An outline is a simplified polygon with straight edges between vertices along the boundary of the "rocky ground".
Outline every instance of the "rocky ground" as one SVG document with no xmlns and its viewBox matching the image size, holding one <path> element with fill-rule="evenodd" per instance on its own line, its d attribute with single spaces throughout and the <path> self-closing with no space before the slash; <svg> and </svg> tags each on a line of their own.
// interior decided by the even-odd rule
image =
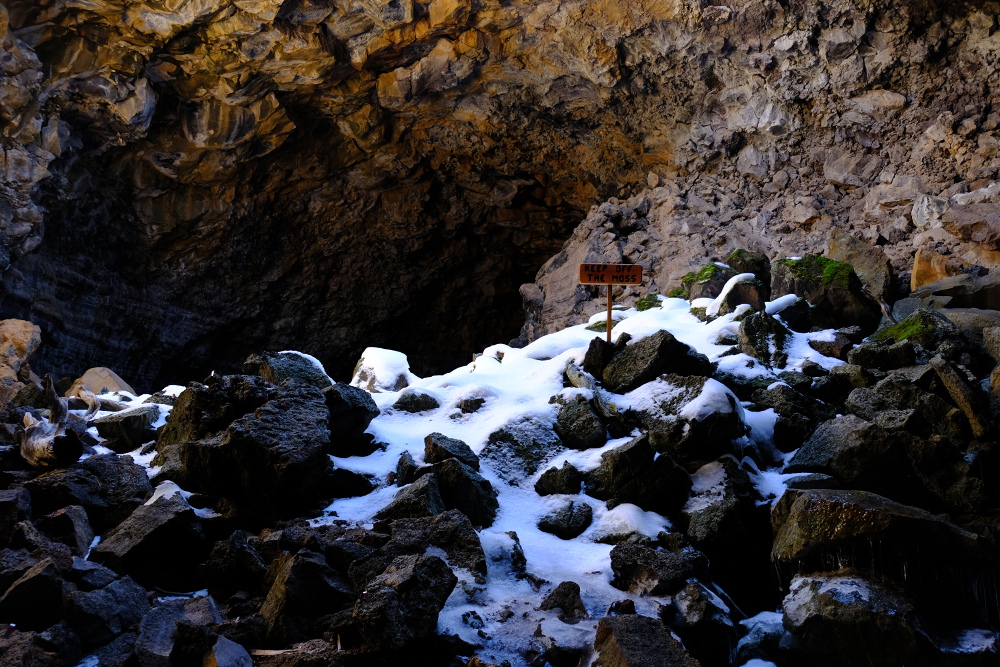
<svg viewBox="0 0 1000 667">
<path fill-rule="evenodd" d="M 421 379 L 409 371 L 403 354 L 367 349 L 350 384 L 332 382 L 314 359 L 295 353 L 252 355 L 240 375 L 218 376 L 142 396 L 106 369 L 56 383 L 65 403 L 46 397 L 29 360 L 41 342 L 40 328 L 23 321 L 0 322 L 5 429 L 0 429 L 0 623 L 0 663 L 29 666 L 342 665 L 659 665 L 993 665 L 997 659 L 1000 474 L 996 437 L 1000 406 L 1000 311 L 982 307 L 995 298 L 997 274 L 948 276 L 892 303 L 892 323 L 849 265 L 813 255 L 770 262 L 762 255 L 738 251 L 727 266 L 707 265 L 684 284 L 684 298 L 651 297 L 615 315 L 614 345 L 603 341 L 603 315 L 541 338 L 522 349 L 495 344 L 473 363 L 442 376 Z M 80 460 L 37 470 L 25 463 L 23 422 L 54 419 L 60 407 L 87 451 Z M 101 398 L 97 415 L 83 418 L 84 384 Z"/>
<path fill-rule="evenodd" d="M 69 375 L 81 364 L 113 364 L 136 382 L 181 382 L 219 368 L 233 373 L 250 351 L 304 347 L 344 376 L 367 344 L 403 349 L 421 373 L 450 369 L 492 341 L 515 336 L 521 321 L 518 291 L 586 217 L 577 233 L 596 253 L 650 263 L 661 291 L 673 288 L 684 273 L 741 246 L 775 257 L 821 251 L 835 229 L 882 246 L 900 271 L 919 247 L 945 251 L 960 262 L 992 266 L 996 245 L 996 193 L 967 196 L 998 180 L 997 3 L 907 0 L 803 2 L 744 0 L 716 6 L 690 0 L 430 1 L 209 0 L 160 2 L 9 0 L 0 9 L 0 227 L 1 315 L 34 321 L 50 336 L 41 353 L 51 369 Z M 611 197 L 625 199 L 648 186 L 649 205 L 612 203 L 587 218 L 587 210 Z"/>
</svg>

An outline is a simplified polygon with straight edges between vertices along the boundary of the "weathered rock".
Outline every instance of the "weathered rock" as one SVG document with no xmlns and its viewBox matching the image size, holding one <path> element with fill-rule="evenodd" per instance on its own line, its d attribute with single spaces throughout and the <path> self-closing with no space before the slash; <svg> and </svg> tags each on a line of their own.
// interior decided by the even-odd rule
<svg viewBox="0 0 1000 667">
<path fill-rule="evenodd" d="M 211 593 L 223 600 L 237 590 L 256 591 L 262 585 L 267 569 L 267 565 L 257 550 L 248 542 L 247 535 L 243 530 L 236 530 L 227 539 L 217 542 L 214 546 L 209 557 L 200 567 L 200 571 Z"/>
<path fill-rule="evenodd" d="M 442 498 L 437 476 L 431 473 L 421 476 L 412 483 L 398 491 L 393 500 L 375 515 L 377 521 L 389 521 L 396 519 L 432 516 L 443 512 L 446 508 Z"/>
<path fill-rule="evenodd" d="M 859 344 L 847 353 L 847 364 L 857 365 L 867 369 L 875 368 L 883 370 L 890 370 L 907 366 L 912 366 L 916 360 L 916 354 L 912 343 L 906 339 L 889 344 L 885 344 L 876 342 Z"/>
<path fill-rule="evenodd" d="M 565 581 L 558 584 L 545 598 L 538 609 L 543 611 L 558 610 L 557 617 L 567 623 L 575 623 L 587 617 L 587 611 L 580 595 L 580 587 L 578 583 L 570 581 Z"/>
<path fill-rule="evenodd" d="M 596 337 L 591 340 L 584 358 L 582 370 L 596 378 L 602 377 L 604 370 L 615 354 L 619 350 L 615 344 L 608 343 L 604 338 Z"/>
<path fill-rule="evenodd" d="M 852 390 L 845 402 L 845 409 L 865 419 L 874 420 L 879 414 L 889 410 L 900 410 L 917 409 L 919 418 L 912 423 L 918 427 L 914 432 L 918 435 L 934 433 L 957 439 L 963 438 L 969 431 L 968 421 L 959 409 L 938 396 L 922 390 L 902 376 L 893 374 L 880 381 L 870 388 L 860 388 Z"/>
<path fill-rule="evenodd" d="M 912 293 L 924 286 L 961 273 L 961 261 L 953 257 L 948 257 L 927 248 L 918 248 L 914 256 L 910 280 L 910 289 Z"/>
<path fill-rule="evenodd" d="M 477 472 L 480 468 L 479 459 L 467 444 L 463 441 L 447 437 L 440 433 L 434 432 L 424 438 L 425 448 L 424 459 L 427 464 L 434 464 L 449 458 L 455 458 Z"/>
<path fill-rule="evenodd" d="M 12 319 L 0 320 L 0 365 L 9 367 L 16 375 L 38 348 L 41 342 L 41 328 L 27 321 Z"/>
<path fill-rule="evenodd" d="M 585 489 L 587 494 L 600 500 L 606 500 L 615 504 L 632 503 L 648 511 L 654 511 L 666 515 L 679 508 L 686 498 L 691 487 L 691 481 L 688 473 L 667 455 L 657 455 L 650 445 L 648 436 L 639 436 L 632 441 L 603 454 L 601 466 L 584 474 Z"/>
<path fill-rule="evenodd" d="M 734 394 L 721 383 L 714 379 L 694 376 L 680 376 L 671 374 L 662 376 L 633 394 L 627 394 L 626 399 L 632 407 L 628 415 L 649 432 L 649 444 L 655 451 L 667 454 L 690 471 L 697 469 L 700 465 L 732 450 L 732 441 L 741 437 L 748 431 L 742 406 Z"/>
<path fill-rule="evenodd" d="M 853 346 L 853 343 L 849 337 L 839 332 L 834 332 L 831 339 L 817 339 L 813 338 L 809 340 L 809 346 L 824 355 L 846 361 L 850 350 Z"/>
<path fill-rule="evenodd" d="M 248 651 L 241 645 L 221 635 L 216 637 L 215 641 L 203 657 L 205 663 L 218 667 L 247 667 L 253 664 L 253 659 Z"/>
<path fill-rule="evenodd" d="M 715 298 L 719 296 L 728 280 L 738 274 L 731 267 L 716 263 L 709 263 L 697 271 L 686 276 L 683 282 L 687 290 L 687 299 L 692 300 L 699 298 Z"/>
<path fill-rule="evenodd" d="M 688 579 L 699 574 L 695 558 L 665 550 L 636 544 L 621 544 L 614 547 L 611 552 L 612 585 L 621 590 L 649 595 L 661 595 L 672 594 L 681 588 Z"/>
<path fill-rule="evenodd" d="M 282 384 L 289 381 L 296 381 L 311 385 L 321 390 L 325 389 L 333 384 L 320 364 L 312 358 L 296 352 L 289 351 L 274 353 L 267 352 L 250 355 L 243 364 L 243 372 L 247 375 L 259 375 L 272 384 Z"/>
<path fill-rule="evenodd" d="M 827 666 L 850 664 L 869 661 L 882 665 L 935 665 L 931 644 L 921 628 L 910 602 L 893 590 L 860 576 L 849 573 L 828 573 L 794 578 L 783 602 L 784 624 L 791 635 L 781 643 L 792 660 Z"/>
<path fill-rule="evenodd" d="M 161 451 L 171 445 L 187 440 L 197 440 L 214 435 L 226 429 L 233 421 L 255 410 L 277 394 L 278 389 L 268 384 L 263 378 L 252 376 L 210 376 L 204 384 L 192 384 L 177 397 L 169 418 L 157 442 L 157 450 Z"/>
<path fill-rule="evenodd" d="M 138 393 L 116 373 L 108 367 L 95 367 L 89 369 L 81 376 L 76 379 L 66 393 L 67 397 L 79 396 L 81 388 L 85 386 L 92 392 L 96 394 L 122 392 L 133 394 Z"/>
<path fill-rule="evenodd" d="M 408 451 L 404 451 L 397 462 L 395 473 L 395 482 L 397 486 L 403 486 L 411 483 L 416 480 L 418 467 L 413 457 Z"/>
<path fill-rule="evenodd" d="M 29 518 L 31 513 L 31 495 L 23 488 L 0 490 L 0 547 L 6 547 L 16 524 Z"/>
<path fill-rule="evenodd" d="M 330 454 L 343 457 L 358 455 L 367 455 L 373 452 L 376 447 L 369 439 L 364 437 L 366 430 L 374 418 L 378 416 L 379 410 L 368 391 L 343 383 L 335 383 L 323 390 L 330 417 L 331 443 Z"/>
<path fill-rule="evenodd" d="M 139 633 L 135 643 L 135 653 L 141 665 L 152 667 L 169 667 L 171 663 L 171 654 L 174 648 L 178 624 L 185 623 L 204 626 L 218 624 L 222 619 L 215 602 L 210 596 L 197 598 L 166 601 L 153 608 L 143 617 L 139 627 Z"/>
<path fill-rule="evenodd" d="M 665 373 L 674 373 L 680 375 L 711 375 L 712 366 L 706 357 L 693 351 L 690 347 L 679 341 L 669 332 L 661 330 L 630 345 L 614 357 L 604 370 L 602 378 L 606 388 L 615 393 L 627 393 Z"/>
<path fill-rule="evenodd" d="M 489 460 L 497 474 L 508 481 L 532 475 L 548 461 L 565 448 L 562 442 L 552 428 L 533 418 L 528 418 L 509 423 L 489 435 L 486 444 L 480 452 L 480 458 Z"/>
<path fill-rule="evenodd" d="M 574 449 L 588 449 L 602 446 L 608 437 L 606 428 L 585 397 L 578 395 L 574 395 L 568 399 L 564 399 L 558 413 L 553 429 L 567 447 Z"/>
<path fill-rule="evenodd" d="M 118 574 L 108 568 L 88 560 L 74 556 L 71 568 L 67 575 L 69 580 L 75 584 L 79 591 L 92 591 L 106 586 L 119 578 Z"/>
<path fill-rule="evenodd" d="M 543 472 L 534 485 L 535 492 L 542 496 L 554 494 L 578 494 L 585 475 L 567 461 L 559 468 L 550 468 Z"/>
<path fill-rule="evenodd" d="M 97 429 L 100 436 L 105 439 L 104 445 L 118 453 L 125 453 L 133 450 L 146 443 L 156 439 L 156 430 L 151 426 L 159 417 L 159 407 L 155 404 L 145 404 L 119 412 L 97 418 L 91 422 Z"/>
<path fill-rule="evenodd" d="M 392 406 L 393 409 L 411 413 L 417 413 L 436 409 L 440 407 L 440 403 L 432 395 L 425 393 L 411 390 L 403 392 L 397 400 Z"/>
<path fill-rule="evenodd" d="M 953 205 L 942 215 L 941 220 L 944 228 L 959 239 L 976 243 L 989 250 L 1000 250 L 1000 206 L 995 203 L 977 203 L 964 205 Z"/>
<path fill-rule="evenodd" d="M 401 648 L 412 641 L 428 637 L 435 632 L 439 613 L 457 582 L 457 578 L 440 558 L 433 556 L 408 555 L 395 558 L 384 573 L 369 582 L 367 592 L 355 604 L 353 616 L 365 646 L 378 650 Z"/>
<path fill-rule="evenodd" d="M 982 396 L 971 388 L 952 364 L 939 355 L 931 359 L 930 364 L 933 367 L 952 400 L 961 410 L 967 419 L 974 439 L 982 437 L 989 431 L 989 421 L 985 418 L 986 408 Z"/>
<path fill-rule="evenodd" d="M 65 604 L 67 619 L 88 647 L 100 646 L 113 640 L 124 632 L 135 630 L 150 608 L 146 590 L 126 575 L 97 589 L 88 591 L 78 590 L 68 594 Z"/>
<path fill-rule="evenodd" d="M 107 534 L 91 552 L 92 559 L 119 572 L 128 574 L 141 583 L 160 586 L 168 590 L 186 590 L 200 588 L 201 582 L 195 568 L 208 554 L 210 545 L 206 541 L 201 520 L 191 506 L 182 498 L 179 487 L 169 482 L 164 482 L 158 488 L 158 494 L 150 501 L 136 509 L 129 517 Z"/>
<path fill-rule="evenodd" d="M 735 649 L 737 641 L 737 633 L 735 625 L 730 617 L 730 610 L 718 595 L 714 594 L 698 581 L 689 582 L 682 590 L 672 596 L 660 610 L 660 617 L 666 626 L 677 633 L 683 641 L 686 649 L 705 667 L 717 666 L 722 667 L 730 664 L 730 657 Z"/>
<path fill-rule="evenodd" d="M 784 350 L 785 341 L 790 332 L 775 318 L 764 311 L 753 313 L 742 319 L 739 326 L 738 339 L 740 351 L 762 362 L 769 367 L 783 368 L 787 360 L 787 354 Z"/>
<path fill-rule="evenodd" d="M 54 541 L 60 542 L 69 546 L 74 555 L 83 557 L 87 555 L 95 535 L 90 523 L 85 509 L 81 506 L 71 505 L 39 518 L 35 523 L 38 530 Z"/>
<path fill-rule="evenodd" d="M 880 305 L 863 293 L 861 282 L 851 265 L 811 254 L 806 254 L 800 259 L 794 260 L 784 259 L 772 263 L 772 279 L 771 292 L 774 297 L 790 294 L 796 294 L 805 299 L 813 306 L 821 308 L 838 326 L 859 325 L 864 331 L 874 331 L 882 317 Z"/>
<path fill-rule="evenodd" d="M 372 393 L 400 391 L 408 386 L 413 377 L 409 370 L 409 363 L 406 355 L 397 351 L 378 348 L 367 348 L 361 355 L 354 368 L 350 384 Z"/>
<path fill-rule="evenodd" d="M 63 599 L 70 589 L 56 565 L 51 559 L 46 558 L 32 567 L 13 583 L 0 598 L 0 617 L 17 626 L 29 630 L 41 631 L 58 621 L 61 616 Z"/>
<path fill-rule="evenodd" d="M 422 554 L 430 546 L 438 547 L 447 553 L 449 565 L 465 568 L 481 576 L 485 576 L 487 572 L 486 558 L 477 533 L 468 517 L 457 510 L 448 510 L 431 517 L 399 519 L 392 521 L 388 527 L 392 538 L 385 548 L 398 549 L 405 553 Z"/>
<path fill-rule="evenodd" d="M 589 504 L 583 502 L 569 501 L 563 505 L 540 519 L 538 523 L 538 529 L 566 540 L 575 538 L 585 531 L 592 523 L 593 511 Z"/>
<path fill-rule="evenodd" d="M 765 292 L 761 295 L 765 296 L 765 301 L 770 300 L 771 262 L 767 255 L 762 252 L 752 252 L 743 248 L 739 248 L 730 253 L 725 262 L 737 273 L 752 273 L 761 281 Z"/>
<path fill-rule="evenodd" d="M 448 459 L 420 470 L 419 474 L 434 474 L 445 509 L 457 509 L 466 515 L 476 527 L 487 527 L 492 525 L 499 507 L 496 493 L 489 481 L 457 459 Z"/>
<path fill-rule="evenodd" d="M 315 637 L 317 633 L 316 622 L 320 616 L 347 608 L 354 602 L 355 592 L 352 585 L 345 576 L 332 569 L 321 554 L 303 550 L 293 555 L 286 554 L 278 558 L 270 567 L 268 579 L 273 582 L 259 611 L 267 623 L 269 641 L 281 644 L 293 643 Z"/>
<path fill-rule="evenodd" d="M 827 255 L 830 259 L 845 263 L 851 266 L 863 284 L 871 294 L 882 300 L 888 300 L 894 287 L 894 272 L 889 258 L 879 247 L 865 242 L 850 234 L 836 228 L 830 236 Z"/>
<path fill-rule="evenodd" d="M 700 664 L 688 654 L 680 643 L 659 620 L 641 615 L 631 614 L 619 616 L 608 616 L 601 619 L 598 625 L 594 646 L 599 655 L 594 667 L 651 667 L 655 665 L 663 667 L 695 667 Z"/>
<path fill-rule="evenodd" d="M 748 278 L 737 281 L 722 297 L 716 314 L 720 316 L 735 312 L 740 305 L 749 305 L 753 311 L 763 311 L 770 292 L 768 287 L 760 280 L 756 278 Z"/>
</svg>

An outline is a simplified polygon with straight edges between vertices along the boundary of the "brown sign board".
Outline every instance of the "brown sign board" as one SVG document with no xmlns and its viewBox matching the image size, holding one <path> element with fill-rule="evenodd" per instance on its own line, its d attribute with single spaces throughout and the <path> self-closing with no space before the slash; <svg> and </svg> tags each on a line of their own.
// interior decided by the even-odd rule
<svg viewBox="0 0 1000 667">
<path fill-rule="evenodd" d="M 637 285 L 642 283 L 642 266 L 630 264 L 580 264 L 579 269 L 579 280 L 580 284 L 601 285 Z"/>
</svg>

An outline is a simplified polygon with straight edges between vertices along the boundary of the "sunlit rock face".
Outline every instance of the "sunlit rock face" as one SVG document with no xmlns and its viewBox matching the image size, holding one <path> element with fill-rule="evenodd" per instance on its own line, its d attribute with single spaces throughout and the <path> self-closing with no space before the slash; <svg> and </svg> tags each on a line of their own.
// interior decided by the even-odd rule
<svg viewBox="0 0 1000 667">
<path fill-rule="evenodd" d="M 694 193 L 710 207 L 738 209 L 792 187 L 811 188 L 810 174 L 823 172 L 842 190 L 892 186 L 899 141 L 915 142 L 940 124 L 944 151 L 969 142 L 967 164 L 935 166 L 927 172 L 980 169 L 975 181 L 986 180 L 998 147 L 988 84 L 997 62 L 996 3 L 881 2 L 782 3 L 741 0 L 722 7 L 682 0 L 429 1 L 397 0 L 9 0 L 0 14 L 0 146 L 3 150 L 0 213 L 3 314 L 39 322 L 48 341 L 41 364 L 58 373 L 101 362 L 142 384 L 235 367 L 253 349 L 307 349 L 343 376 L 367 344 L 408 351 L 418 373 L 463 361 L 483 345 L 515 335 L 522 319 L 517 288 L 556 252 L 591 205 L 653 182 L 693 184 L 700 173 L 725 174 L 740 185 L 729 201 Z M 813 225 L 824 216 L 820 201 L 790 203 L 789 225 Z M 911 107 L 927 110 L 890 140 L 882 133 Z"/>
</svg>

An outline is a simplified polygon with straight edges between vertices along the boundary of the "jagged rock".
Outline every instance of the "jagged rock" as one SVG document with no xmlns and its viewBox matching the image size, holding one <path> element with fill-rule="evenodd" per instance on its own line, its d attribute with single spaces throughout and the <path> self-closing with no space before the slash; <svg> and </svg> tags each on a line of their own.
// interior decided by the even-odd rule
<svg viewBox="0 0 1000 667">
<path fill-rule="evenodd" d="M 883 300 L 889 299 L 894 285 L 894 272 L 888 256 L 877 246 L 871 245 L 840 229 L 835 229 L 829 238 L 828 255 L 830 259 L 845 263 L 851 266 L 865 287 L 875 296 Z"/>
<path fill-rule="evenodd" d="M 330 453 L 336 456 L 344 457 L 371 454 L 376 447 L 364 433 L 373 419 L 379 415 L 379 410 L 368 391 L 347 384 L 337 382 L 323 390 L 330 417 L 331 444 Z"/>
<path fill-rule="evenodd" d="M 89 647 L 101 646 L 113 640 L 124 632 L 135 630 L 150 608 L 146 590 L 129 577 L 125 576 L 96 589 L 88 591 L 79 590 L 69 593 L 65 602 L 66 618 Z"/>
<path fill-rule="evenodd" d="M 100 532 L 116 525 L 144 502 L 152 493 L 152 488 L 144 468 L 134 463 L 130 456 L 119 457 L 113 454 L 90 456 L 70 468 L 54 471 L 25 483 L 24 487 L 31 493 L 33 511 L 37 514 L 48 514 L 70 505 L 80 505 L 84 508 L 95 531 Z"/>
<path fill-rule="evenodd" d="M 31 495 L 23 488 L 0 490 L 0 547 L 6 547 L 16 524 L 29 518 L 31 513 Z"/>
<path fill-rule="evenodd" d="M 687 290 L 687 298 L 692 301 L 698 298 L 715 298 L 719 296 L 728 280 L 738 274 L 731 267 L 713 262 L 705 265 L 698 272 L 689 274 L 682 280 Z"/>
<path fill-rule="evenodd" d="M 247 667 L 253 664 L 253 659 L 243 646 L 221 635 L 216 637 L 215 641 L 203 657 L 203 662 L 216 667 Z"/>
<path fill-rule="evenodd" d="M 436 515 L 446 510 L 442 497 L 437 475 L 430 473 L 421 476 L 412 483 L 398 491 L 393 500 L 375 515 L 376 521 L 390 521 L 394 519 L 423 517 Z"/>
<path fill-rule="evenodd" d="M 471 398 L 464 398 L 460 400 L 458 405 L 463 414 L 471 414 L 476 412 L 484 406 L 486 402 L 486 399 L 482 397 L 475 397 Z"/>
<path fill-rule="evenodd" d="M 914 256 L 911 272 L 910 283 L 910 291 L 914 292 L 924 286 L 961 273 L 961 261 L 953 257 L 948 257 L 927 248 L 918 248 Z"/>
<path fill-rule="evenodd" d="M 573 501 L 569 501 L 556 510 L 542 517 L 538 523 L 538 529 L 566 540 L 575 538 L 585 531 L 592 523 L 593 511 L 588 503 Z"/>
<path fill-rule="evenodd" d="M 331 477 L 333 466 L 326 452 L 329 446 L 328 413 L 323 394 L 313 387 L 301 384 L 278 387 L 264 384 L 262 379 L 239 376 L 222 379 L 207 389 L 189 389 L 182 393 L 167 425 L 157 444 L 158 454 L 154 462 L 164 465 L 156 479 L 172 479 L 188 490 L 227 497 L 259 513 L 270 515 L 293 512 L 334 495 Z M 181 413 L 176 430 L 170 430 L 179 408 Z M 178 439 L 186 435 L 200 435 L 199 439 Z M 202 435 L 206 429 L 220 429 L 209 435 Z"/>
<path fill-rule="evenodd" d="M 672 594 L 681 588 L 688 579 L 698 574 L 698 565 L 695 557 L 637 544 L 621 544 L 614 547 L 611 552 L 612 585 L 621 590 L 648 595 L 661 595 Z"/>
<path fill-rule="evenodd" d="M 989 250 L 1000 250 L 1000 206 L 994 203 L 977 203 L 973 204 L 951 206 L 941 217 L 942 225 L 945 229 L 959 239 L 974 242 Z"/>
<path fill-rule="evenodd" d="M 238 530 L 232 533 L 228 539 L 216 542 L 208 558 L 200 567 L 200 571 L 211 593 L 223 600 L 237 590 L 256 591 L 262 585 L 267 569 L 267 565 L 259 553 L 248 541 L 246 531 Z"/>
<path fill-rule="evenodd" d="M 749 305 L 754 312 L 763 310 L 769 295 L 769 290 L 762 281 L 756 278 L 748 278 L 736 282 L 722 298 L 716 314 L 720 316 L 735 312 L 740 305 Z"/>
<path fill-rule="evenodd" d="M 789 332 L 777 319 L 765 312 L 760 311 L 751 314 L 741 320 L 738 333 L 739 348 L 744 353 L 760 361 L 769 367 L 783 368 L 787 360 L 787 354 L 784 350 L 785 342 Z"/>
<path fill-rule="evenodd" d="M 243 374 L 248 375 L 258 375 L 262 377 L 268 382 L 279 385 L 291 380 L 305 383 L 322 390 L 329 387 L 333 384 L 319 363 L 310 358 L 295 351 L 272 353 L 268 352 L 250 355 L 243 364 Z"/>
<path fill-rule="evenodd" d="M 51 559 L 46 558 L 32 567 L 13 583 L 0 598 L 0 617 L 24 629 L 41 631 L 60 620 L 63 599 L 70 590 L 59 569 Z"/>
<path fill-rule="evenodd" d="M 135 653 L 140 665 L 151 667 L 171 667 L 171 654 L 174 648 L 178 623 L 187 623 L 203 626 L 219 624 L 223 618 L 211 596 L 178 600 L 168 600 L 154 607 L 143 617 L 139 626 L 139 633 L 135 643 Z"/>
<path fill-rule="evenodd" d="M 380 650 L 401 648 L 411 641 L 428 637 L 436 631 L 438 614 L 457 583 L 457 579 L 442 559 L 434 556 L 408 555 L 395 558 L 383 573 L 368 583 L 367 592 L 355 604 L 353 616 L 365 646 Z"/>
<path fill-rule="evenodd" d="M 935 311 L 919 308 L 903 319 L 898 324 L 882 329 L 871 336 L 871 340 L 876 343 L 893 341 L 898 342 L 908 341 L 921 347 L 930 352 L 937 352 L 949 358 L 954 357 L 966 349 L 966 343 L 959 330 L 950 320 Z"/>
<path fill-rule="evenodd" d="M 880 305 L 862 292 L 862 284 L 851 265 L 812 254 L 805 254 L 799 259 L 783 259 L 772 263 L 772 277 L 771 294 L 775 297 L 793 293 L 807 300 L 812 306 L 820 308 L 839 326 L 859 325 L 866 332 L 874 331 L 882 317 Z"/>
<path fill-rule="evenodd" d="M 697 581 L 691 581 L 660 608 L 660 617 L 666 626 L 677 633 L 684 643 L 685 648 L 705 667 L 724 667 L 730 665 L 730 658 L 737 644 L 737 630 L 730 616 L 730 610 L 723 600 Z"/>
<path fill-rule="evenodd" d="M 117 573 L 101 565 L 79 557 L 74 557 L 71 569 L 68 574 L 68 579 L 74 583 L 79 591 L 93 591 L 104 587 L 118 579 Z"/>
<path fill-rule="evenodd" d="M 688 654 L 682 645 L 659 620 L 635 614 L 617 616 L 608 616 L 601 619 L 598 625 L 594 646 L 599 655 L 594 667 L 681 667 L 696 667 L 700 664 Z"/>
<path fill-rule="evenodd" d="M 847 353 L 847 363 L 867 369 L 875 368 L 883 370 L 890 370 L 913 365 L 916 361 L 916 354 L 912 343 L 907 340 L 886 344 L 876 342 L 859 344 Z"/>
<path fill-rule="evenodd" d="M 85 386 L 92 392 L 96 394 L 120 392 L 126 392 L 132 394 L 138 393 L 116 373 L 108 367 L 95 367 L 87 370 L 84 374 L 77 378 L 66 392 L 67 397 L 79 396 L 81 388 Z"/>
<path fill-rule="evenodd" d="M 206 541 L 201 521 L 194 509 L 185 501 L 176 485 L 166 482 L 158 487 L 159 494 L 150 502 L 139 507 L 126 519 L 111 531 L 92 549 L 90 558 L 119 572 L 128 574 L 141 583 L 158 585 L 168 590 L 185 590 L 199 588 L 201 583 L 195 568 L 208 554 L 210 545 Z"/>
<path fill-rule="evenodd" d="M 16 375 L 40 346 L 41 342 L 41 327 L 27 321 L 14 319 L 5 319 L 0 322 L 0 365 L 8 367 Z M 10 380 L 16 381 L 15 377 Z"/>
<path fill-rule="evenodd" d="M 457 459 L 446 459 L 446 460 L 424 468 L 418 473 L 423 475 L 432 474 L 436 477 L 442 501 L 446 509 L 457 509 L 466 515 L 476 527 L 487 527 L 493 524 L 499 506 L 496 493 L 489 481 Z"/>
<path fill-rule="evenodd" d="M 392 406 L 393 409 L 399 410 L 410 413 L 417 413 L 436 409 L 440 407 L 440 403 L 432 396 L 426 393 L 415 391 L 406 391 L 400 395 L 396 402 Z"/>
<path fill-rule="evenodd" d="M 538 609 L 542 611 L 558 610 L 557 617 L 567 623 L 575 623 L 587 617 L 587 610 L 581 599 L 579 583 L 569 581 L 565 581 L 558 584 L 545 598 Z"/>
<path fill-rule="evenodd" d="M 404 553 L 415 553 L 422 554 L 428 546 L 438 547 L 447 553 L 449 565 L 465 568 L 484 577 L 487 572 L 486 558 L 477 533 L 468 517 L 458 510 L 448 510 L 431 517 L 398 519 L 391 522 L 388 527 L 392 538 L 385 548 L 400 549 Z"/>
<path fill-rule="evenodd" d="M 534 485 L 535 492 L 542 496 L 554 494 L 578 494 L 585 475 L 567 461 L 559 468 L 550 468 L 543 472 Z"/>
<path fill-rule="evenodd" d="M 155 404 L 144 404 L 133 408 L 94 419 L 91 423 L 96 427 L 99 435 L 105 439 L 104 445 L 117 453 L 125 453 L 133 450 L 146 443 L 156 439 L 156 431 L 152 426 L 159 416 L 159 407 Z"/>
<path fill-rule="evenodd" d="M 449 458 L 455 458 L 477 472 L 480 468 L 479 459 L 467 444 L 463 441 L 447 437 L 440 433 L 434 432 L 424 438 L 425 450 L 424 459 L 427 464 L 434 464 Z"/>
<path fill-rule="evenodd" d="M 305 640 L 316 636 L 316 618 L 347 608 L 355 601 L 355 590 L 347 578 L 330 567 L 322 555 L 305 549 L 293 555 L 287 554 L 280 557 L 270 566 L 268 578 L 272 583 L 260 611 L 267 624 L 269 640 L 279 644 L 287 644 Z"/>
<path fill-rule="evenodd" d="M 416 473 L 419 468 L 409 451 L 404 451 L 400 456 L 395 471 L 395 482 L 397 486 L 403 486 L 411 483 L 417 479 Z"/>
<path fill-rule="evenodd" d="M 567 447 L 574 449 L 588 449 L 602 446 L 607 438 L 607 429 L 593 409 L 586 398 L 580 395 L 575 395 L 567 399 L 563 399 L 553 429 Z"/>
<path fill-rule="evenodd" d="M 665 373 L 672 373 L 680 375 L 711 375 L 712 366 L 706 357 L 693 351 L 690 347 L 679 341 L 669 332 L 661 330 L 628 346 L 611 360 L 606 367 L 602 376 L 605 387 L 610 391 L 616 393 L 627 393 Z"/>
<path fill-rule="evenodd" d="M 871 420 L 888 410 L 898 410 L 917 409 L 920 419 L 915 423 L 920 427 L 914 432 L 918 435 L 934 433 L 957 439 L 962 439 L 969 430 L 968 420 L 960 410 L 938 396 L 922 390 L 902 376 L 890 375 L 870 388 L 859 388 L 851 391 L 845 402 L 845 409 L 865 419 Z"/>
<path fill-rule="evenodd" d="M 938 516 L 917 508 L 900 504 L 878 495 L 861 491 L 812 489 L 786 492 L 772 508 L 771 518 L 775 536 L 772 555 L 784 577 L 790 577 L 791 571 L 823 571 L 826 563 L 837 563 L 888 578 L 903 589 L 917 606 L 919 614 L 929 621 L 936 619 L 953 628 L 965 623 L 970 627 L 982 622 L 981 613 L 992 613 L 971 601 L 975 582 L 989 578 L 994 567 L 980 549 L 977 536 Z"/>
<path fill-rule="evenodd" d="M 975 392 L 962 378 L 959 371 L 949 362 L 939 355 L 930 360 L 930 365 L 933 367 L 952 400 L 963 412 L 969 423 L 973 438 L 983 437 L 989 431 L 989 421 L 984 419 L 986 411 L 981 395 Z"/>
<path fill-rule="evenodd" d="M 68 545 L 75 556 L 86 556 L 95 535 L 90 523 L 85 509 L 77 505 L 71 505 L 36 520 L 35 524 L 39 531 L 50 539 Z"/>
<path fill-rule="evenodd" d="M 730 253 L 725 262 L 737 273 L 753 273 L 762 283 L 763 291 L 762 295 L 765 301 L 770 300 L 771 267 L 771 262 L 767 255 L 761 252 L 753 252 L 740 248 Z"/>
<path fill-rule="evenodd" d="M 834 572 L 792 579 L 789 592 L 782 603 L 785 626 L 789 633 L 782 641 L 782 648 L 791 660 L 825 666 L 852 664 L 869 661 L 882 665 L 934 665 L 932 648 L 909 601 L 891 589 L 856 574 Z"/>
<path fill-rule="evenodd" d="M 667 454 L 690 471 L 732 449 L 731 442 L 745 435 L 748 429 L 741 404 L 733 393 L 719 381 L 710 378 L 691 376 L 671 375 L 662 376 L 626 398 L 632 406 L 628 415 L 649 432 L 649 443 L 655 451 Z"/>
<path fill-rule="evenodd" d="M 612 501 L 616 504 L 631 503 L 643 509 L 667 515 L 679 508 L 686 498 L 691 487 L 690 475 L 668 455 L 657 455 L 650 445 L 648 436 L 642 435 L 626 444 L 604 453 L 599 467 L 584 474 L 585 491 L 589 495 L 600 500 Z"/>
<path fill-rule="evenodd" d="M 831 340 L 811 338 L 808 343 L 811 348 L 826 356 L 846 361 L 853 344 L 852 340 L 844 334 L 839 332 L 834 332 Z"/>
<path fill-rule="evenodd" d="M 528 418 L 509 423 L 489 435 L 486 444 L 480 452 L 480 458 L 489 460 L 497 474 L 509 481 L 533 474 L 564 447 L 557 434 L 548 426 L 533 418 Z"/>
<path fill-rule="evenodd" d="M 605 369 L 608 364 L 614 356 L 616 352 L 620 351 L 619 346 L 615 344 L 609 343 L 603 338 L 596 337 L 591 340 L 583 361 L 582 370 L 596 378 L 602 377 Z M 623 338 L 620 336 L 618 340 L 620 342 Z"/>
</svg>

